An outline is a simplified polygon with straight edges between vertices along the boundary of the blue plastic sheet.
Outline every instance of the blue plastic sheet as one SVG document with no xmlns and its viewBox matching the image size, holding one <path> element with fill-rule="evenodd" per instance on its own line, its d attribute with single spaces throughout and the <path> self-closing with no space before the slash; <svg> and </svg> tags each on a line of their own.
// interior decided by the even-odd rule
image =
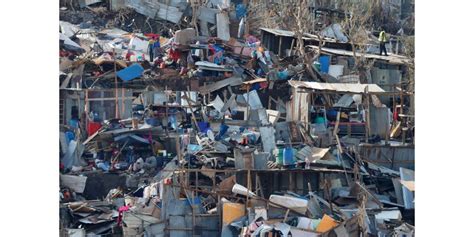
<svg viewBox="0 0 474 237">
<path fill-rule="evenodd" d="M 117 76 L 121 78 L 121 79 L 125 81 L 129 81 L 136 78 L 141 76 L 144 70 L 142 66 L 140 64 L 136 63 L 128 67 L 117 72 Z"/>
<path fill-rule="evenodd" d="M 277 74 L 278 78 L 282 80 L 287 80 L 288 78 L 288 72 L 286 69 L 283 71 L 279 71 Z"/>
<path fill-rule="evenodd" d="M 321 56 L 320 55 L 319 60 L 321 67 L 321 72 L 326 73 L 328 73 L 329 69 L 330 61 L 330 57 L 328 56 Z"/>
<path fill-rule="evenodd" d="M 236 15 L 238 19 L 240 19 L 244 17 L 247 13 L 247 10 L 244 4 L 237 4 L 236 9 Z"/>
<path fill-rule="evenodd" d="M 205 122 L 198 122 L 199 131 L 203 133 L 206 133 L 209 128 L 210 124 L 209 126 L 209 123 Z"/>
</svg>

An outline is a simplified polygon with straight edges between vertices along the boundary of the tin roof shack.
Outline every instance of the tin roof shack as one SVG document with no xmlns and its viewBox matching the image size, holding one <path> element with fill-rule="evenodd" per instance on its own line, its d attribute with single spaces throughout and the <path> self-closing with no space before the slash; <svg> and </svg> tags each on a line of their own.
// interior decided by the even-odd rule
<svg viewBox="0 0 474 237">
<path fill-rule="evenodd" d="M 409 122 L 403 122 L 404 130 L 400 128 L 402 122 L 394 119 L 392 111 L 378 100 L 378 96 L 398 94 L 398 92 L 387 92 L 375 84 L 320 83 L 316 82 L 289 81 L 293 94 L 293 98 L 288 104 L 287 110 L 292 112 L 287 115 L 287 121 L 300 121 L 308 129 L 316 131 L 324 131 L 330 127 L 334 128 L 337 135 L 357 138 L 346 142 L 353 143 L 357 146 L 359 151 L 367 160 L 391 168 L 404 167 L 414 169 L 414 145 L 406 142 L 415 140 L 411 131 L 412 127 Z M 324 112 L 311 118 L 311 112 L 319 109 Z M 322 117 L 322 122 L 317 117 Z M 405 118 L 410 116 L 401 115 Z M 402 130 L 404 135 L 400 136 Z M 365 143 L 360 143 L 361 139 Z"/>
<path fill-rule="evenodd" d="M 319 63 L 320 67 L 318 71 L 330 80 L 327 82 L 348 83 L 363 83 L 376 84 L 388 92 L 400 92 L 398 95 L 395 93 L 391 95 L 378 95 L 381 102 L 389 106 L 392 105 L 394 100 L 402 100 L 403 96 L 407 97 L 414 93 L 409 85 L 411 84 L 408 80 L 408 65 L 411 61 L 406 56 L 394 54 L 390 54 L 387 56 L 369 53 L 365 53 L 355 52 L 356 57 L 368 59 L 369 63 L 373 63 L 369 70 L 363 73 L 357 72 L 354 68 L 354 52 L 348 50 L 338 49 L 326 47 L 322 47 L 320 52 Z M 318 52 L 319 48 L 315 46 L 307 46 Z M 409 106 L 407 98 L 404 102 Z M 402 89 L 405 93 L 401 93 Z"/>
<path fill-rule="evenodd" d="M 296 45 L 296 36 L 294 32 L 280 29 L 260 28 L 262 45 L 267 49 L 277 55 L 281 58 L 287 57 L 293 55 Z M 346 42 L 340 42 L 335 39 L 323 36 L 325 42 L 324 46 L 341 49 L 351 50 L 351 45 Z M 305 46 L 310 45 L 315 46 L 319 45 L 320 41 L 317 35 L 313 35 L 308 33 L 305 33 L 303 38 Z"/>
<path fill-rule="evenodd" d="M 347 108 L 355 105 L 368 104 L 369 96 L 383 94 L 386 92 L 381 88 L 374 84 L 360 84 L 338 83 L 327 83 L 313 82 L 293 81 L 294 80 L 288 82 L 292 89 L 293 97 L 287 110 L 292 112 L 287 115 L 287 121 L 300 121 L 307 126 L 310 124 L 310 106 L 316 106 L 314 107 L 323 106 L 327 110 L 331 109 L 334 105 L 339 105 L 335 101 L 339 96 L 347 94 L 350 95 L 365 95 L 356 99 L 358 103 L 353 104 L 355 98 L 349 98 L 349 102 L 341 102 L 339 108 Z M 316 104 L 312 101 L 316 101 L 312 97 L 316 99 L 321 98 L 323 103 Z M 371 135 L 370 132 L 366 135 Z M 364 108 L 367 110 L 370 108 Z"/>
</svg>

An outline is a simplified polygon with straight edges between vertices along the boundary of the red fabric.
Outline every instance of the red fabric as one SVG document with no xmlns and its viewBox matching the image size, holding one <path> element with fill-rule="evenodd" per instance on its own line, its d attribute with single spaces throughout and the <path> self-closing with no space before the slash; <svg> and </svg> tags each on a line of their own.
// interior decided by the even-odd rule
<svg viewBox="0 0 474 237">
<path fill-rule="evenodd" d="M 145 33 L 147 34 L 143 34 L 148 38 L 155 39 L 159 39 L 160 35 L 159 34 L 149 33 Z"/>
<path fill-rule="evenodd" d="M 177 61 L 179 60 L 180 56 L 180 52 L 176 50 L 170 49 L 169 55 L 172 60 L 176 62 Z"/>
<path fill-rule="evenodd" d="M 398 117 L 399 111 L 399 110 L 400 109 L 396 108 L 393 114 L 393 119 L 394 121 L 398 121 L 399 119 L 399 115 Z"/>
<path fill-rule="evenodd" d="M 132 52 L 127 52 L 126 56 L 126 60 L 129 61 L 130 61 L 130 57 L 135 54 Z"/>
<path fill-rule="evenodd" d="M 102 126 L 101 123 L 95 122 L 89 122 L 87 128 L 87 132 L 89 137 L 90 136 L 99 130 L 101 127 Z"/>
</svg>

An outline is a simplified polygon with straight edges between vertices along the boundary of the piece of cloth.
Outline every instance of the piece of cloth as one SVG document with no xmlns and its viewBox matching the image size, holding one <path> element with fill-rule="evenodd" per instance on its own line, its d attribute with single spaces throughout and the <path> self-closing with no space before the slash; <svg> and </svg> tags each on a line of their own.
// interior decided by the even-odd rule
<svg viewBox="0 0 474 237">
<path fill-rule="evenodd" d="M 146 158 L 144 166 L 145 168 L 151 170 L 156 168 L 157 166 L 157 160 L 155 156 L 151 156 L 151 157 Z"/>
<path fill-rule="evenodd" d="M 125 212 L 129 210 L 129 206 L 123 206 L 121 207 L 120 207 L 118 211 L 119 211 L 119 215 L 117 220 L 118 226 L 121 226 L 123 216 L 123 212 Z"/>
<path fill-rule="evenodd" d="M 177 62 L 179 59 L 181 55 L 179 51 L 172 49 L 170 49 L 169 54 L 170 59 L 174 61 L 175 62 Z"/>
<path fill-rule="evenodd" d="M 101 123 L 93 122 L 89 122 L 87 128 L 87 132 L 89 137 L 90 136 L 96 132 L 102 127 Z"/>
</svg>

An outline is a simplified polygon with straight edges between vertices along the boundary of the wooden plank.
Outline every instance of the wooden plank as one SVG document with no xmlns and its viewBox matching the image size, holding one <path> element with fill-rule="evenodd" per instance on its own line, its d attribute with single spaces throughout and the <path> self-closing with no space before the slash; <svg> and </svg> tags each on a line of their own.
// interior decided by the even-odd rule
<svg viewBox="0 0 474 237">
<path fill-rule="evenodd" d="M 218 9 L 214 9 L 201 6 L 197 11 L 197 18 L 202 22 L 200 23 L 205 22 L 213 24 L 216 24 L 216 13 L 217 15 L 220 11 Z"/>
<path fill-rule="evenodd" d="M 68 85 L 73 75 L 73 73 L 69 73 L 63 82 L 60 87 L 60 89 L 63 89 L 67 88 Z"/>
<path fill-rule="evenodd" d="M 234 86 L 242 84 L 243 82 L 241 77 L 238 77 L 234 76 L 214 83 L 212 84 L 199 87 L 199 92 L 201 92 L 203 94 L 210 93 L 214 91 L 218 90 L 229 85 L 232 86 Z"/>
<path fill-rule="evenodd" d="M 217 33 L 217 37 L 225 41 L 227 41 L 230 39 L 229 26 L 229 18 L 227 13 L 223 12 L 223 13 L 216 14 Z"/>
<path fill-rule="evenodd" d="M 123 222 L 128 226 L 126 227 L 133 228 L 142 227 L 150 225 L 150 224 L 159 223 L 160 219 L 150 216 L 137 213 L 128 212 L 124 212 L 123 215 Z"/>
<path fill-rule="evenodd" d="M 60 180 L 62 185 L 66 187 L 70 188 L 75 192 L 79 193 L 83 193 L 83 192 L 85 188 L 87 177 L 83 176 L 67 175 L 60 175 Z"/>
</svg>

